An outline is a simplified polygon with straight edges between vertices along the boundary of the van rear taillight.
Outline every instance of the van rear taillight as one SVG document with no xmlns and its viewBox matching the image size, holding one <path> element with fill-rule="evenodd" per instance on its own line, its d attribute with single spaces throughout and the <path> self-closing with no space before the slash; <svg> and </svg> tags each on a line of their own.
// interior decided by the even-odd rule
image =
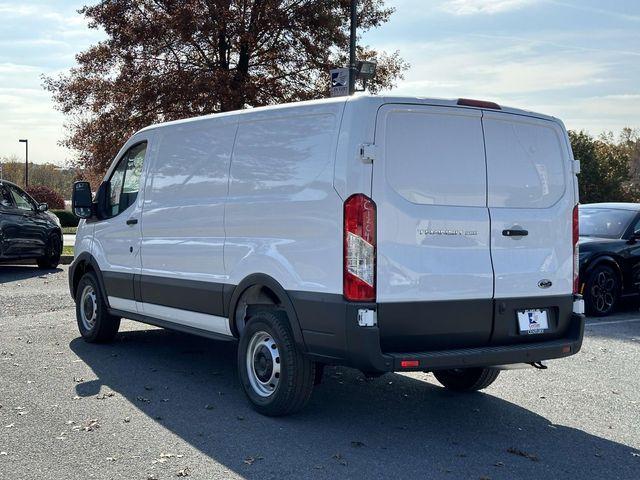
<svg viewBox="0 0 640 480">
<path fill-rule="evenodd" d="M 578 244 L 579 238 L 579 210 L 578 205 L 575 205 L 573 211 L 572 225 L 573 257 L 573 294 L 580 294 L 579 287 L 579 248 Z"/>
<path fill-rule="evenodd" d="M 376 271 L 376 205 L 370 198 L 363 194 L 354 194 L 347 199 L 344 204 L 343 293 L 346 299 L 352 301 L 375 301 L 376 297 L 375 281 Z"/>
</svg>

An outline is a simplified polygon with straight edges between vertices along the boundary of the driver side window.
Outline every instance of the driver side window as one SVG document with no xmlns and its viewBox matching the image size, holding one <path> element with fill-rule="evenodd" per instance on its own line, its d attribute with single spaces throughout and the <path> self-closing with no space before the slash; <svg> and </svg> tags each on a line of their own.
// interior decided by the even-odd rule
<svg viewBox="0 0 640 480">
<path fill-rule="evenodd" d="M 137 197 L 142 169 L 147 145 L 146 141 L 132 146 L 123 156 L 113 172 L 109 181 L 110 185 L 109 212 L 111 217 L 118 215 L 134 203 Z"/>
</svg>

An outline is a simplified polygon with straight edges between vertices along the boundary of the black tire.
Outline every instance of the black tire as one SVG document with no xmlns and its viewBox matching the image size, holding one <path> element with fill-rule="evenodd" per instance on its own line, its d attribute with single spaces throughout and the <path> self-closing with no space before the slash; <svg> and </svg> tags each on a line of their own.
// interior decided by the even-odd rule
<svg viewBox="0 0 640 480">
<path fill-rule="evenodd" d="M 615 269 L 608 265 L 598 265 L 592 270 L 587 279 L 584 290 L 585 308 L 587 315 L 599 317 L 606 316 L 614 312 L 619 301 L 621 290 L 621 286 L 619 276 Z"/>
<path fill-rule="evenodd" d="M 56 232 L 50 235 L 45 248 L 45 255 L 42 257 L 37 259 L 37 264 L 40 269 L 55 269 L 59 264 L 62 251 L 62 239 Z"/>
<path fill-rule="evenodd" d="M 307 403 L 313 391 L 316 367 L 315 363 L 307 359 L 297 347 L 285 314 L 281 311 L 261 310 L 252 315 L 241 334 L 238 351 L 238 372 L 244 390 L 254 409 L 261 414 L 268 416 L 282 416 L 294 413 L 302 409 Z"/>
<path fill-rule="evenodd" d="M 470 368 L 447 370 L 434 371 L 433 373 L 436 378 L 442 385 L 448 389 L 460 392 L 468 392 L 477 391 L 486 388 L 496 380 L 500 371 L 494 368 Z"/>
<path fill-rule="evenodd" d="M 90 343 L 104 343 L 112 341 L 115 337 L 120 327 L 120 318 L 109 314 L 106 304 L 101 294 L 96 276 L 93 272 L 87 272 L 81 278 L 77 288 L 75 301 L 76 303 L 76 317 L 79 330 L 84 340 Z"/>
</svg>

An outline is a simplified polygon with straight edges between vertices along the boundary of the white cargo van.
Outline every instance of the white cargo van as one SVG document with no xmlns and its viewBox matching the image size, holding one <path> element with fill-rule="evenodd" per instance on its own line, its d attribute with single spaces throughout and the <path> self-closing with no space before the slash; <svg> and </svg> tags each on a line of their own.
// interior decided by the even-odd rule
<svg viewBox="0 0 640 480">
<path fill-rule="evenodd" d="M 259 413 L 281 416 L 304 407 L 325 364 L 349 365 L 371 375 L 394 371 L 428 371 L 451 390 L 478 390 L 492 383 L 503 366 L 522 363 L 541 367 L 540 361 L 573 355 L 581 348 L 584 324 L 582 300 L 577 295 L 577 168 L 563 124 L 555 118 L 478 101 L 363 96 L 251 109 L 150 126 L 133 135 L 120 150 L 93 201 L 87 182 L 74 185 L 73 211 L 81 218 L 69 280 L 80 332 L 88 342 L 113 340 L 122 317 L 222 340 L 238 341 L 238 374 L 247 395 Z"/>
</svg>

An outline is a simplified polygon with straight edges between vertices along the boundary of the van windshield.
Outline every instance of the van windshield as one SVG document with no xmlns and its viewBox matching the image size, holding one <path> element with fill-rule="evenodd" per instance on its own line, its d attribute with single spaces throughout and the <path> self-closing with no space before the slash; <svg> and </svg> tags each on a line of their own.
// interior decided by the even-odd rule
<svg viewBox="0 0 640 480">
<path fill-rule="evenodd" d="M 608 208 L 586 208 L 580 207 L 579 212 L 579 228 L 580 236 L 610 238 L 621 238 L 625 231 L 636 214 L 636 211 Z"/>
</svg>

